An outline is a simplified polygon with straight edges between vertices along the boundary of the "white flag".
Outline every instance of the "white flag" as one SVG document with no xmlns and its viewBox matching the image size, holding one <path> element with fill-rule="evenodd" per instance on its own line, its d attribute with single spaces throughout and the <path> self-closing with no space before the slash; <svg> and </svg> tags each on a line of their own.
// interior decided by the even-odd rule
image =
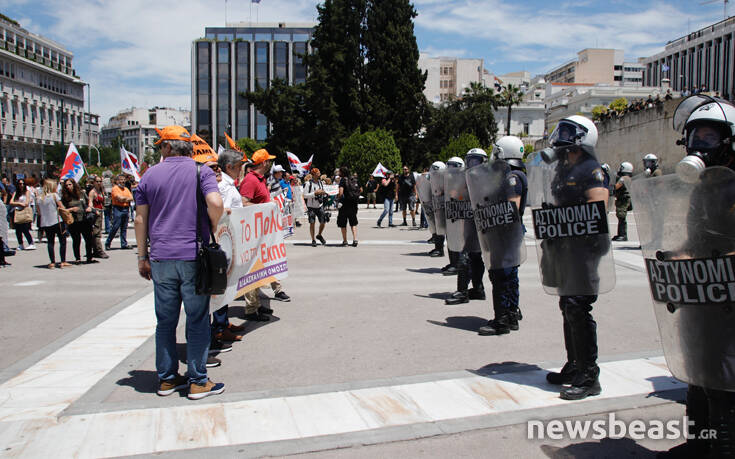
<svg viewBox="0 0 735 459">
<path fill-rule="evenodd" d="M 218 144 L 218 147 L 217 154 L 220 155 L 225 151 L 225 148 L 221 145 Z"/>
<path fill-rule="evenodd" d="M 386 168 L 379 162 L 374 171 L 371 175 L 375 177 L 385 177 L 385 173 L 391 172 Z"/>
<path fill-rule="evenodd" d="M 140 182 L 139 167 L 137 157 L 132 153 L 128 152 L 122 145 L 120 148 L 121 162 L 121 166 L 122 172 L 129 174 L 133 176 L 136 182 Z"/>
</svg>

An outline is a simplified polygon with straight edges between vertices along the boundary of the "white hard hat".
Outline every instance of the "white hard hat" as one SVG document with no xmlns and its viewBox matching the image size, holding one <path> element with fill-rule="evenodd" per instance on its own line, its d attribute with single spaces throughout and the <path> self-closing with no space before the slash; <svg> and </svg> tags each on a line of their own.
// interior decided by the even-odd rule
<svg viewBox="0 0 735 459">
<path fill-rule="evenodd" d="M 623 162 L 620 164 L 619 173 L 628 173 L 632 174 L 634 169 L 632 163 L 625 161 L 627 162 Z"/>
<path fill-rule="evenodd" d="M 446 164 L 444 162 L 440 161 L 435 161 L 431 166 L 431 170 L 437 170 L 444 169 L 446 168 Z"/>
<path fill-rule="evenodd" d="M 643 157 L 643 161 L 658 161 L 658 159 L 656 155 L 652 154 L 649 153 Z"/>
<path fill-rule="evenodd" d="M 447 167 L 464 167 L 464 162 L 461 158 L 457 157 L 452 157 L 446 162 Z"/>
<path fill-rule="evenodd" d="M 471 168 L 478 165 L 485 163 L 488 159 L 488 155 L 483 149 L 479 148 L 473 148 L 469 150 L 465 156 L 465 163 L 467 168 Z"/>
<path fill-rule="evenodd" d="M 580 115 L 574 115 L 560 120 L 556 127 L 549 138 L 550 145 L 554 147 L 566 147 L 574 145 L 580 146 L 586 153 L 594 156 L 594 150 L 598 137 L 598 132 L 596 127 L 590 119 Z"/>
<path fill-rule="evenodd" d="M 514 159 L 522 159 L 524 152 L 524 146 L 522 141 L 517 136 L 504 136 L 497 140 L 494 145 L 493 152 L 493 157 L 503 160 Z"/>
</svg>

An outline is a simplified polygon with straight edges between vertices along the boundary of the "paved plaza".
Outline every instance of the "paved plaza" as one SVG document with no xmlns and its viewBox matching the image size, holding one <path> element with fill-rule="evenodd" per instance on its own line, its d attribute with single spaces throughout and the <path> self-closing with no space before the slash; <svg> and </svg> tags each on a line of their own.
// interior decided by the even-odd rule
<svg viewBox="0 0 735 459">
<path fill-rule="evenodd" d="M 0 271 L 0 313 L 0 455 L 4 457 L 107 457 L 145 455 L 180 457 L 250 457 L 296 455 L 323 457 L 649 457 L 683 440 L 589 439 L 528 439 L 527 421 L 606 419 L 612 412 L 621 420 L 679 420 L 684 414 L 685 385 L 672 378 L 664 362 L 633 219 L 629 218 L 630 243 L 613 243 L 617 277 L 616 289 L 599 297 L 593 313 L 598 323 L 602 395 L 573 403 L 559 399 L 558 388 L 545 382 L 545 371 L 562 366 L 565 358 L 558 298 L 544 294 L 540 284 L 535 243 L 530 233 L 525 239 L 529 257 L 520 269 L 522 319 L 519 331 L 499 337 L 479 337 L 475 331 L 492 316 L 490 301 L 475 301 L 459 306 L 445 306 L 443 298 L 455 289 L 456 278 L 442 276 L 439 269 L 448 259 L 427 257 L 429 232 L 410 227 L 374 228 L 380 210 L 360 208 L 359 247 L 338 247 L 342 239 L 333 221 L 326 229 L 327 246 L 311 247 L 307 224 L 300 227 L 288 242 L 289 277 L 282 283 L 292 302 L 274 301 L 271 289 L 263 289 L 264 303 L 275 311 L 271 321 L 248 325 L 242 342 L 233 343 L 233 351 L 219 355 L 223 366 L 209 369 L 211 380 L 227 385 L 224 394 L 194 402 L 181 395 L 156 397 L 153 296 L 152 285 L 137 275 L 135 251 L 111 250 L 109 261 L 48 271 L 45 244 L 9 259 L 13 266 Z M 236 300 L 230 307 L 233 323 L 240 324 L 245 302 Z M 183 316 L 179 328 L 180 371 L 185 371 Z"/>
</svg>

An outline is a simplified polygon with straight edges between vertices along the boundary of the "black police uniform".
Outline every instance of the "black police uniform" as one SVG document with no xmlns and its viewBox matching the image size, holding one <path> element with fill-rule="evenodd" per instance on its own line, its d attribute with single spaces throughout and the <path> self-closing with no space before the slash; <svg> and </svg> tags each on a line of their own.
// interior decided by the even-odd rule
<svg viewBox="0 0 735 459">
<path fill-rule="evenodd" d="M 518 266 L 488 270 L 489 278 L 492 284 L 492 296 L 495 319 L 479 330 L 479 334 L 504 334 L 518 329 L 518 322 L 522 317 L 519 306 L 519 289 Z M 518 168 L 509 172 L 506 179 L 504 200 L 509 202 L 510 198 L 520 197 L 519 215 L 522 219 L 527 200 L 528 182 L 526 175 Z M 508 241 L 508 246 L 515 247 L 520 243 L 524 243 L 521 236 L 521 241 L 516 240 Z M 501 251 L 500 256 L 508 254 Z M 501 261 L 500 265 L 507 265 Z"/>
<path fill-rule="evenodd" d="M 618 220 L 618 225 L 617 236 L 612 240 L 627 240 L 627 215 L 628 211 L 632 210 L 631 198 L 628 190 L 625 184 L 622 182 L 620 188 L 614 190 L 616 212 L 616 216 Z M 620 173 L 617 177 L 619 183 L 623 176 L 631 176 L 627 173 Z"/>
<path fill-rule="evenodd" d="M 598 354 L 596 330 L 596 323 L 591 314 L 592 305 L 597 299 L 597 295 L 560 296 L 559 304 L 563 317 L 565 346 L 567 354 L 567 363 L 562 371 L 562 380 L 553 381 L 552 374 L 548 376 L 550 382 L 559 383 L 563 382 L 570 383 L 574 386 L 584 386 L 598 383 L 599 369 L 596 363 Z M 606 246 L 597 236 L 587 238 L 570 238 L 545 242 L 554 242 L 556 256 L 555 265 L 562 267 L 557 277 L 559 282 L 566 287 L 561 290 L 597 291 L 599 286 L 598 266 L 600 259 L 609 249 L 609 240 Z M 599 163 L 594 157 L 584 154 L 574 165 L 560 159 L 552 185 L 552 193 L 558 206 L 581 204 L 587 202 L 586 192 L 593 188 L 604 188 L 604 175 Z"/>
</svg>

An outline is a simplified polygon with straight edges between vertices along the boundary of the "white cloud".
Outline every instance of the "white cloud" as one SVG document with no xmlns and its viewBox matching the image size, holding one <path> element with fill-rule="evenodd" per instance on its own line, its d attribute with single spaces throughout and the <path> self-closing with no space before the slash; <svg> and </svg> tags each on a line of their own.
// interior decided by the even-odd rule
<svg viewBox="0 0 735 459">
<path fill-rule="evenodd" d="M 432 46 L 428 46 L 420 50 L 420 55 L 425 55 L 431 57 L 449 56 L 456 57 L 462 57 L 466 56 L 470 53 L 467 49 L 457 48 L 436 48 Z"/>
</svg>

